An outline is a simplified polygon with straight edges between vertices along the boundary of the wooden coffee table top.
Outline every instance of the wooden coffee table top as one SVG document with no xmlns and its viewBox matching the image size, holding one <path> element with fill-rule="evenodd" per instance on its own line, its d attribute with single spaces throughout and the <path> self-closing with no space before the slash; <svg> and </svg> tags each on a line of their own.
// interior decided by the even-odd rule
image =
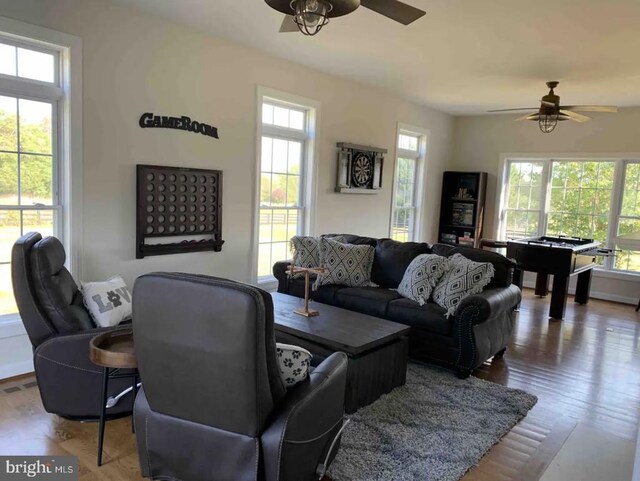
<svg viewBox="0 0 640 481">
<path fill-rule="evenodd" d="M 313 307 L 319 311 L 319 316 L 308 318 L 294 313 L 293 310 L 301 305 L 303 299 L 279 293 L 273 293 L 275 329 L 323 346 L 336 351 L 342 351 L 350 355 L 356 355 L 388 343 L 400 337 L 408 335 L 411 328 L 405 325 L 356 312 L 324 304 L 314 302 Z"/>
</svg>

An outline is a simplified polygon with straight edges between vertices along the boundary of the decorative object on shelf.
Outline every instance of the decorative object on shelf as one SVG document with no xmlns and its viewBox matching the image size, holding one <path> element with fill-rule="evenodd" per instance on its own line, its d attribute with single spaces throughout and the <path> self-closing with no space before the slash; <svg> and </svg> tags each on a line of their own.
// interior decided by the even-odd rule
<svg viewBox="0 0 640 481">
<path fill-rule="evenodd" d="M 339 193 L 352 193 L 371 194 L 376 193 L 382 188 L 382 175 L 384 159 L 387 150 L 374 147 L 357 145 L 348 143 L 341 142 L 336 145 L 339 148 L 338 159 L 337 185 L 335 191 Z"/>
<path fill-rule="evenodd" d="M 293 32 L 301 32 L 305 35 L 312 36 L 318 33 L 329 22 L 330 18 L 340 17 L 351 13 L 362 6 L 404 25 L 408 25 L 424 16 L 427 12 L 396 0 L 265 0 L 270 7 L 286 15 L 280 28 L 280 33 Z"/>
<path fill-rule="evenodd" d="M 316 310 L 309 308 L 310 296 L 310 275 L 312 274 L 321 275 L 326 273 L 327 269 L 322 267 L 308 268 L 298 267 L 290 265 L 287 272 L 290 276 L 297 274 L 303 274 L 304 278 L 305 289 L 304 306 L 301 308 L 294 309 L 294 313 L 307 317 L 315 317 L 320 313 Z"/>
<path fill-rule="evenodd" d="M 221 252 L 224 242 L 222 238 L 222 171 L 215 170 L 145 165 L 137 165 L 137 207 L 136 258 L 140 259 L 148 256 L 207 251 Z M 199 236 L 199 238 L 183 239 L 178 242 L 150 244 L 145 243 L 146 239 L 172 237 L 176 236 L 184 237 Z"/>
<path fill-rule="evenodd" d="M 163 128 L 181 130 L 197 133 L 218 139 L 218 129 L 208 124 L 196 121 L 192 121 L 190 117 L 185 116 L 177 117 L 156 115 L 153 113 L 143 113 L 139 120 L 139 126 L 142 128 Z"/>
<path fill-rule="evenodd" d="M 619 109 L 614 106 L 592 105 L 560 106 L 560 97 L 555 94 L 554 89 L 558 87 L 559 81 L 550 81 L 545 83 L 550 90 L 548 94 L 542 97 L 540 101 L 540 107 L 521 108 L 490 110 L 492 113 L 496 112 L 517 111 L 534 110 L 536 111 L 516 119 L 516 121 L 527 120 L 538 122 L 540 130 L 544 133 L 550 133 L 554 131 L 559 121 L 571 120 L 579 123 L 583 123 L 592 119 L 589 117 L 576 112 L 599 112 L 616 113 Z"/>
<path fill-rule="evenodd" d="M 486 192 L 487 174 L 483 172 L 445 172 L 443 179 L 439 233 L 438 242 L 455 245 L 478 247 L 482 235 L 483 219 Z"/>
</svg>

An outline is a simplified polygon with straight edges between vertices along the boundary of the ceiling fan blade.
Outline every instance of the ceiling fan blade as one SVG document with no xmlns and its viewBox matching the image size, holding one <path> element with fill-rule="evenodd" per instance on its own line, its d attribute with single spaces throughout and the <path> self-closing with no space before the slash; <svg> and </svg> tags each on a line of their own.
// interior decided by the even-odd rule
<svg viewBox="0 0 640 481">
<path fill-rule="evenodd" d="M 564 115 L 577 122 L 582 123 L 591 120 L 591 118 L 587 116 L 571 111 L 563 109 L 560 109 L 559 112 Z"/>
<path fill-rule="evenodd" d="M 281 33 L 298 32 L 299 30 L 298 26 L 297 25 L 294 20 L 293 16 L 289 15 L 286 15 L 283 21 L 279 31 Z"/>
<path fill-rule="evenodd" d="M 585 105 L 580 105 L 576 106 L 561 106 L 560 108 L 564 110 L 576 112 L 576 111 L 587 112 L 609 112 L 614 113 L 618 112 L 618 107 L 614 106 L 607 106 Z"/>
<path fill-rule="evenodd" d="M 404 25 L 408 25 L 417 20 L 426 14 L 426 12 L 409 5 L 396 0 L 361 0 L 361 5 L 382 15 L 398 22 Z"/>
<path fill-rule="evenodd" d="M 540 109 L 537 107 L 532 107 L 528 108 L 520 108 L 508 109 L 488 110 L 487 112 L 493 113 L 500 112 L 519 111 L 528 110 L 537 111 Z"/>
<path fill-rule="evenodd" d="M 524 116 L 523 116 L 513 120 L 515 121 L 530 120 L 537 120 L 539 116 L 539 114 L 537 113 L 531 113 Z"/>
</svg>

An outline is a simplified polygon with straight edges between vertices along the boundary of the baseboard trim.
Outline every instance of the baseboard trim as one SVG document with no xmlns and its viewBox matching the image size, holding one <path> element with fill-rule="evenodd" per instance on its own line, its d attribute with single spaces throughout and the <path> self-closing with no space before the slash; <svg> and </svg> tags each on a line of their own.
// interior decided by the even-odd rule
<svg viewBox="0 0 640 481">
<path fill-rule="evenodd" d="M 34 372 L 34 365 L 32 360 L 28 360 L 5 365 L 0 367 L 0 380 L 4 380 L 10 378 Z"/>
<path fill-rule="evenodd" d="M 620 295 L 603 292 L 595 291 L 590 291 L 590 298 L 598 299 L 626 304 L 636 305 L 639 299 L 626 296 L 620 296 Z M 531 281 L 523 281 L 523 287 L 535 289 L 535 282 Z M 575 288 L 570 288 L 568 292 L 572 295 L 575 295 Z"/>
</svg>

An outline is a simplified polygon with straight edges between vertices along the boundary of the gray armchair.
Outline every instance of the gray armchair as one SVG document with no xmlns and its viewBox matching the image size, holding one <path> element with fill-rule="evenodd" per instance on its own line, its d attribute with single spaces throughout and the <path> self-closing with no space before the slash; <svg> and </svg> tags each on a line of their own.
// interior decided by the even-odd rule
<svg viewBox="0 0 640 481">
<path fill-rule="evenodd" d="M 252 286 L 216 278 L 185 274 L 154 273 L 140 277 L 136 282 L 133 295 L 134 338 L 142 387 L 136 399 L 134 413 L 141 469 L 144 477 L 189 481 L 309 481 L 320 478 L 335 454 L 343 420 L 347 362 L 344 353 L 334 353 L 311 373 L 309 379 L 287 390 L 280 378 L 276 357 L 272 298 L 269 294 Z"/>
<path fill-rule="evenodd" d="M 54 237 L 43 238 L 39 233 L 32 232 L 26 234 L 17 240 L 12 249 L 12 279 L 15 296 L 20 315 L 34 350 L 34 366 L 42 402 L 46 411 L 71 419 L 97 419 L 100 414 L 102 379 L 102 369 L 91 362 L 89 356 L 89 343 L 92 337 L 108 329 L 97 329 L 83 303 L 82 295 L 72 277 L 64 265 L 66 257 L 63 245 Z M 106 412 L 110 418 L 132 413 L 133 398 L 129 394 Z M 110 385 L 109 394 L 114 395 L 128 388 L 133 381 L 126 379 L 114 379 Z"/>
</svg>

